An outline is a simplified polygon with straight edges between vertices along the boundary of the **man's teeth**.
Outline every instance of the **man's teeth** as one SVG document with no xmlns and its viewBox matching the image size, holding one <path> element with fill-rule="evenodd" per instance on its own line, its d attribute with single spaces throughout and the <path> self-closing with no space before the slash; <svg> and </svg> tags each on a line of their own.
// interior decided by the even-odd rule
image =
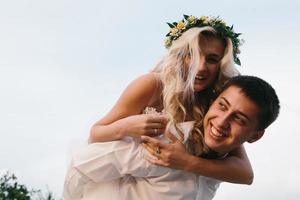
<svg viewBox="0 0 300 200">
<path fill-rule="evenodd" d="M 225 135 L 225 134 L 217 131 L 217 129 L 212 126 L 211 129 L 212 134 L 217 137 L 224 137 Z"/>
<path fill-rule="evenodd" d="M 196 78 L 197 79 L 203 80 L 206 79 L 206 76 L 203 76 L 197 75 Z"/>
</svg>

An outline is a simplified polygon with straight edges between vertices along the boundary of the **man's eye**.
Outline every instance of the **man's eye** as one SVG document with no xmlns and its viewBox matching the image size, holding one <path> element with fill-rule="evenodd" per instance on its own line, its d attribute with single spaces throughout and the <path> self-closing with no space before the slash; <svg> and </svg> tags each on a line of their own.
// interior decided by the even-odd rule
<svg viewBox="0 0 300 200">
<path fill-rule="evenodd" d="M 219 102 L 219 105 L 220 109 L 224 111 L 226 108 L 226 106 L 221 102 Z"/>
<path fill-rule="evenodd" d="M 240 124 L 244 125 L 245 123 L 244 119 L 241 117 L 237 115 L 235 115 L 234 120 Z"/>
</svg>

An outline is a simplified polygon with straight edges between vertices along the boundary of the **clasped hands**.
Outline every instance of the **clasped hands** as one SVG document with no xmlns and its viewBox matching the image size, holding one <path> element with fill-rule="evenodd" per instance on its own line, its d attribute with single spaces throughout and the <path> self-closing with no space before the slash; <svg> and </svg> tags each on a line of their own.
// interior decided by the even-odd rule
<svg viewBox="0 0 300 200">
<path fill-rule="evenodd" d="M 186 149 L 182 142 L 178 139 L 171 133 L 166 130 L 166 126 L 168 122 L 168 120 L 166 116 L 162 114 L 140 114 L 127 117 L 126 121 L 126 125 L 127 129 L 126 132 L 128 136 L 137 137 L 141 137 L 143 147 L 152 155 L 146 155 L 145 158 L 148 161 L 153 164 L 172 168 L 184 170 L 186 166 L 188 158 L 191 156 Z M 159 140 L 153 137 L 157 136 L 165 133 L 166 138 L 170 141 L 167 143 L 164 141 Z"/>
<path fill-rule="evenodd" d="M 155 138 L 152 138 L 148 136 L 141 136 L 143 148 L 144 147 L 151 155 L 145 155 L 144 159 L 145 158 L 148 161 L 153 164 L 171 168 L 183 170 L 186 170 L 186 165 L 191 154 L 189 154 L 185 147 L 180 140 L 176 138 L 173 134 L 167 132 L 167 138 L 169 139 L 169 143 L 166 143 Z"/>
<path fill-rule="evenodd" d="M 168 121 L 166 116 L 162 114 L 141 114 L 137 115 L 134 115 L 124 118 L 122 127 L 126 128 L 123 132 L 125 136 L 138 137 L 145 135 L 152 137 L 160 135 L 164 132 Z"/>
</svg>

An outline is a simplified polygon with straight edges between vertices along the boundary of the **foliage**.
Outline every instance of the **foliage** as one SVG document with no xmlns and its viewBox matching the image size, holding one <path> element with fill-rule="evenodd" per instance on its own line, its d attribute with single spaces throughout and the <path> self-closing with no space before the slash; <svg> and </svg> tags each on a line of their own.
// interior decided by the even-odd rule
<svg viewBox="0 0 300 200">
<path fill-rule="evenodd" d="M 41 190 L 29 190 L 25 185 L 18 183 L 17 177 L 13 174 L 6 172 L 0 178 L 0 200 L 55 200 L 52 193 L 50 192 L 45 193 L 47 194 L 43 194 Z"/>
</svg>

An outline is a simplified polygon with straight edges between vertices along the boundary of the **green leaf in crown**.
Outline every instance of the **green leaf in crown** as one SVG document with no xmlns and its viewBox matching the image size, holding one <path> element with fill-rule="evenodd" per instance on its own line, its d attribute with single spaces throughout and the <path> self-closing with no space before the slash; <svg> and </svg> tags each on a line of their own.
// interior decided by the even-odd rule
<svg viewBox="0 0 300 200">
<path fill-rule="evenodd" d="M 220 16 L 214 17 L 202 16 L 199 18 L 196 17 L 191 15 L 185 15 L 184 13 L 183 17 L 185 18 L 178 22 L 168 23 L 167 24 L 169 25 L 170 29 L 168 33 L 166 34 L 165 45 L 166 48 L 170 48 L 172 44 L 172 42 L 179 38 L 185 31 L 191 28 L 195 27 L 199 27 L 210 26 L 216 30 L 218 35 L 222 38 L 227 38 L 227 37 L 231 39 L 233 47 L 233 51 L 234 61 L 236 64 L 241 65 L 241 63 L 237 55 L 238 54 L 240 53 L 239 47 L 242 43 L 239 37 L 242 33 L 235 33 L 233 29 L 233 25 L 232 24 L 229 28 L 223 20 L 218 17 Z"/>
</svg>

